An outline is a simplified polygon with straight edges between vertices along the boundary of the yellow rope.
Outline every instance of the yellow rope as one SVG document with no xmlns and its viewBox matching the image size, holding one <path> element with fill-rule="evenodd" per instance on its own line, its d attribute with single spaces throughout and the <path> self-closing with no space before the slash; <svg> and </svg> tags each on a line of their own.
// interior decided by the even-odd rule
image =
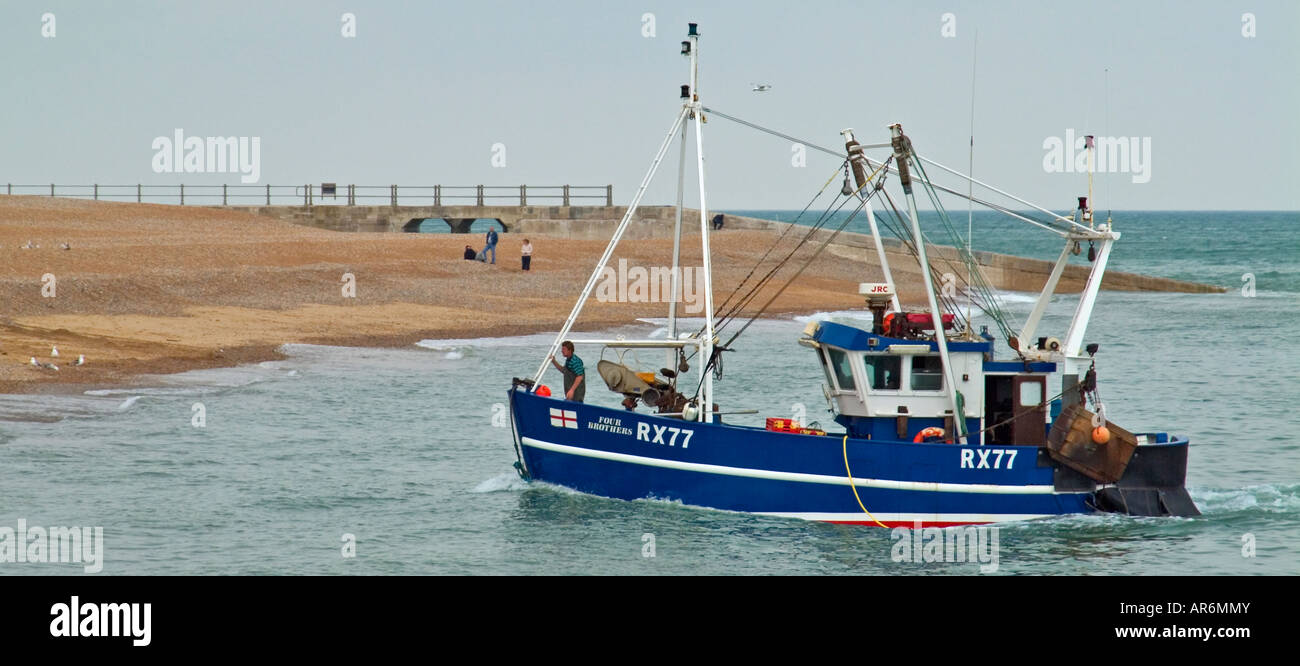
<svg viewBox="0 0 1300 666">
<path fill-rule="evenodd" d="M 860 507 L 875 523 L 881 527 L 888 527 L 877 519 L 866 509 L 861 500 L 852 477 L 847 454 L 847 432 L 842 441 L 844 458 L 846 470 L 852 491 Z"/>
</svg>

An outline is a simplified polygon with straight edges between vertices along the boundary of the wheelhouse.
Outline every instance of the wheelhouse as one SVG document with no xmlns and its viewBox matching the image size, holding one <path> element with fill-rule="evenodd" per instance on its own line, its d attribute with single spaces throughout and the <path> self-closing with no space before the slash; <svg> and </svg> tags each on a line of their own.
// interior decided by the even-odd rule
<svg viewBox="0 0 1300 666">
<path fill-rule="evenodd" d="M 815 350 L 826 377 L 825 393 L 836 421 L 847 428 L 851 437 L 915 440 L 927 428 L 942 428 L 950 441 L 955 429 L 952 406 L 937 344 L 933 341 L 893 338 L 835 322 L 811 322 L 799 343 Z M 1055 362 L 992 362 L 993 341 L 986 339 L 975 341 L 950 341 L 947 346 L 970 443 L 1039 445 L 1045 441 L 1050 418 L 1060 411 L 1059 399 L 1049 409 L 1046 402 L 1049 376 L 1057 371 Z"/>
</svg>

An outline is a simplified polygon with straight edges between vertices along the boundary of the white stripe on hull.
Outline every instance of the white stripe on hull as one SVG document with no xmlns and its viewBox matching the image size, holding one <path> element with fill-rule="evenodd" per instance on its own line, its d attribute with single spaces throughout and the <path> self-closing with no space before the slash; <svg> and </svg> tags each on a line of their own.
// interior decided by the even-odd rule
<svg viewBox="0 0 1300 666">
<path fill-rule="evenodd" d="M 848 477 L 754 469 L 660 459 L 584 448 L 548 442 L 529 437 L 522 437 L 521 442 L 526 446 L 555 452 L 640 465 L 729 476 L 835 485 L 849 485 Z M 927 492 L 1032 495 L 1048 495 L 1055 493 L 1052 485 L 1015 485 L 969 484 L 905 481 L 859 478 L 855 476 L 852 484 L 858 487 Z"/>
</svg>

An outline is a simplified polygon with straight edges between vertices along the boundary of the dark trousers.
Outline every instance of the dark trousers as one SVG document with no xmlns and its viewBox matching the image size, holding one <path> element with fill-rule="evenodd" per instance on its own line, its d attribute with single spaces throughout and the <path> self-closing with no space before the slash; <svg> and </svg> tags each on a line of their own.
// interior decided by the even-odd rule
<svg viewBox="0 0 1300 666">
<path fill-rule="evenodd" d="M 564 380 L 562 380 L 566 397 L 569 390 L 574 387 L 574 384 L 577 380 L 577 375 L 567 369 L 562 371 Z M 578 402 L 584 402 L 585 396 L 586 381 L 584 376 L 583 382 L 576 387 L 572 400 Z"/>
<path fill-rule="evenodd" d="M 526 271 L 530 271 L 531 255 L 523 255 L 522 258 L 522 270 Z"/>
</svg>

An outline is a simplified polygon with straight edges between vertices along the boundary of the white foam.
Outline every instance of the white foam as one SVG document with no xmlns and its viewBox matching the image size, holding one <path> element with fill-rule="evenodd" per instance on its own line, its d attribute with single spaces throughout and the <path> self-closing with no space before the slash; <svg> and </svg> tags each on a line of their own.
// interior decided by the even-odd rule
<svg viewBox="0 0 1300 666">
<path fill-rule="evenodd" d="M 124 411 L 129 409 L 143 396 L 135 395 L 130 397 L 121 403 L 118 407 L 118 411 Z"/>
<path fill-rule="evenodd" d="M 481 482 L 473 488 L 471 492 L 478 493 L 486 493 L 506 491 L 515 491 L 522 490 L 528 487 L 528 483 L 518 476 L 518 474 L 513 472 L 504 473 Z"/>
<path fill-rule="evenodd" d="M 820 322 L 827 321 L 833 319 L 843 319 L 867 321 L 872 321 L 873 317 L 869 311 L 857 310 L 845 310 L 843 311 L 817 312 L 807 315 L 797 315 L 792 318 L 795 322 L 804 323 L 813 321 Z"/>
<path fill-rule="evenodd" d="M 1025 292 L 997 291 L 994 295 L 1002 304 L 1024 303 L 1031 304 L 1035 303 L 1038 299 L 1038 295 L 1033 293 Z"/>
<path fill-rule="evenodd" d="M 196 386 L 194 387 L 157 387 L 122 389 L 99 389 L 86 391 L 85 395 L 101 397 L 130 396 L 134 398 L 145 396 L 176 396 L 199 395 L 219 390 L 217 386 L 205 387 Z"/>
<path fill-rule="evenodd" d="M 493 348 L 506 347 L 545 346 L 554 340 L 555 332 L 524 335 L 520 336 L 448 339 L 427 339 L 416 342 L 414 346 L 437 351 L 455 351 L 465 348 Z"/>
<path fill-rule="evenodd" d="M 1189 488 L 1189 493 L 1204 513 L 1216 513 L 1224 511 L 1238 511 L 1255 509 L 1270 512 L 1289 512 L 1300 508 L 1300 485 L 1268 484 L 1264 485 L 1248 486 L 1237 489 L 1209 489 Z"/>
</svg>

